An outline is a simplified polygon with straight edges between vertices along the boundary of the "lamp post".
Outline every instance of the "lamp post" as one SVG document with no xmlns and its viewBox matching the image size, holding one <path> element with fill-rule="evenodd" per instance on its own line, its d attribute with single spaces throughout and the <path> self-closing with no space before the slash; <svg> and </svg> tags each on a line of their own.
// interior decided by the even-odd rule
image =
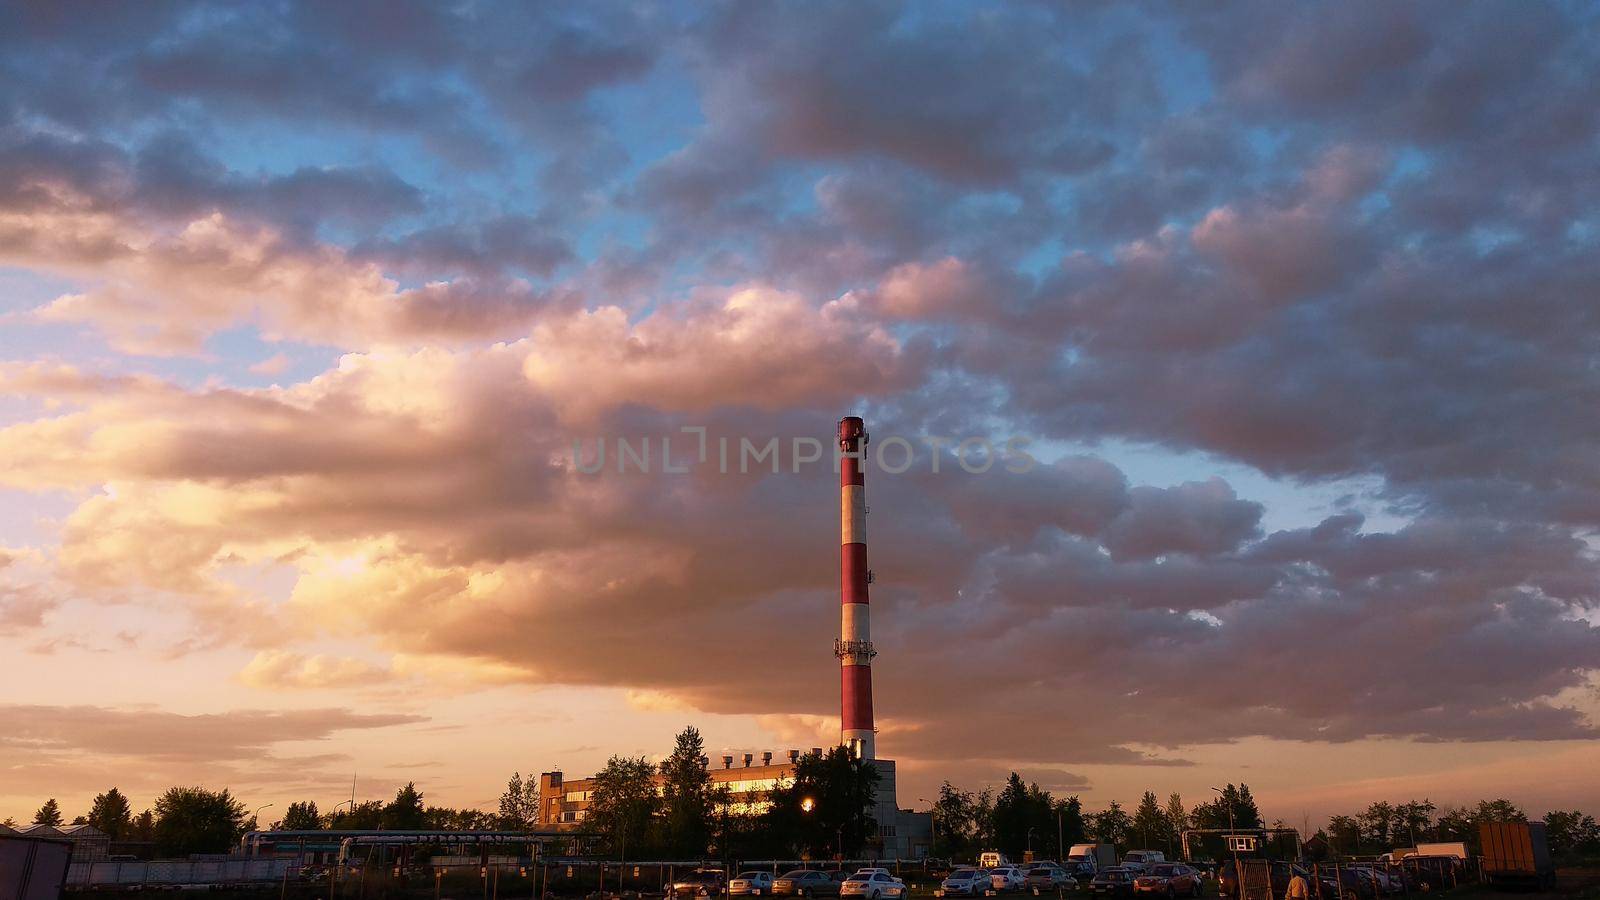
<svg viewBox="0 0 1600 900">
<path fill-rule="evenodd" d="M 258 820 L 259 814 L 264 809 L 273 807 L 274 804 L 270 803 L 258 807 L 252 815 L 252 820 L 256 825 L 256 830 L 260 830 L 260 824 Z"/>
<path fill-rule="evenodd" d="M 1238 856 L 1238 852 L 1234 832 L 1236 830 L 1233 805 L 1228 799 L 1224 791 L 1213 786 L 1211 790 L 1219 794 L 1220 802 L 1227 806 L 1229 821 L 1229 832 L 1228 842 L 1234 865 L 1234 874 L 1240 900 L 1244 900 L 1245 894 L 1243 875 Z"/>
<path fill-rule="evenodd" d="M 929 801 L 925 798 L 918 798 L 920 802 L 929 803 L 932 828 L 932 839 L 934 847 L 937 848 L 937 805 Z"/>
</svg>

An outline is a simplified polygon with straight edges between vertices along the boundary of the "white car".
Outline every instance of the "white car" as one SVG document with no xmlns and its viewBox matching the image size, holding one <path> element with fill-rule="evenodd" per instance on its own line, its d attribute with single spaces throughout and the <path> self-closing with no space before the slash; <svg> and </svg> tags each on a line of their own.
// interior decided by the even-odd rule
<svg viewBox="0 0 1600 900">
<path fill-rule="evenodd" d="M 966 867 L 954 870 L 940 883 L 944 896 L 961 896 L 972 897 L 984 895 L 992 886 L 992 880 L 986 872 L 975 868 Z"/>
<path fill-rule="evenodd" d="M 840 897 L 856 897 L 868 900 L 885 900 L 890 897 L 896 900 L 906 897 L 906 885 L 883 869 L 864 869 L 857 872 L 840 885 Z"/>
<path fill-rule="evenodd" d="M 773 878 L 770 873 L 762 871 L 748 871 L 739 874 L 729 882 L 729 896 L 770 896 L 773 892 Z"/>
<path fill-rule="evenodd" d="M 1003 892 L 1020 891 L 1024 889 L 1026 881 L 1026 877 L 1021 870 L 1014 866 L 1002 866 L 991 870 L 991 877 L 992 889 L 998 893 Z"/>
</svg>

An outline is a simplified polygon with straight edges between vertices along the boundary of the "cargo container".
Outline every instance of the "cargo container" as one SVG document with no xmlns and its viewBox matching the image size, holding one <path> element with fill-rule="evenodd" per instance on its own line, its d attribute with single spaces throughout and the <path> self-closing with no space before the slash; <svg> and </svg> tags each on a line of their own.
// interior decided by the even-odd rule
<svg viewBox="0 0 1600 900">
<path fill-rule="evenodd" d="M 1480 827 L 1482 873 L 1486 882 L 1495 887 L 1523 887 L 1546 888 L 1553 886 L 1555 879 L 1555 871 L 1547 843 L 1544 822 L 1483 822 Z"/>
</svg>

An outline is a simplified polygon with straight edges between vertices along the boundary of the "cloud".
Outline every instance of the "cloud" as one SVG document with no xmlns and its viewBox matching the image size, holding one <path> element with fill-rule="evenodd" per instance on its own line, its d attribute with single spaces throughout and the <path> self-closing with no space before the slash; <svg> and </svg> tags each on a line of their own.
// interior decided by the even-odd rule
<svg viewBox="0 0 1600 900">
<path fill-rule="evenodd" d="M 736 411 L 710 405 L 740 397 L 739 367 L 810 364 L 784 355 L 776 334 L 824 359 L 832 352 L 801 330 L 830 331 L 828 314 L 778 296 L 767 316 L 746 324 L 737 304 L 662 324 L 623 325 L 471 351 L 346 355 L 337 368 L 302 384 L 251 390 L 133 389 L 105 394 L 72 412 L 0 430 L 15 483 L 114 484 L 70 515 L 60 555 L 66 572 L 84 583 L 138 583 L 218 598 L 193 614 L 221 621 L 240 598 L 220 581 L 232 562 L 279 561 L 296 575 L 286 602 L 253 613 L 292 642 L 364 634 L 401 675 L 496 683 L 591 685 L 633 690 L 634 703 L 734 714 L 825 716 L 832 666 L 822 653 L 834 629 L 833 487 L 827 465 L 799 474 L 580 474 L 562 416 L 573 409 L 634 442 L 704 421 L 709 435 L 826 433 L 827 416 L 789 411 L 797 395 L 746 394 Z M 1183 746 L 1251 736 L 1336 741 L 1381 736 L 1435 740 L 1568 739 L 1593 735 L 1584 713 L 1555 699 L 1600 665 L 1600 635 L 1572 612 L 1595 605 L 1595 563 L 1580 541 L 1558 528 L 1426 517 L 1393 533 L 1362 533 L 1360 520 L 1337 515 L 1314 528 L 1261 533 L 1262 509 L 1219 478 L 1164 488 L 1135 485 L 1102 458 L 1072 457 L 1022 473 L 967 474 L 948 457 L 935 477 L 924 458 L 916 476 L 871 475 L 875 617 L 881 626 L 877 675 L 887 745 L 911 757 L 993 763 L 992 734 L 1011 733 L 1005 763 L 1169 765 Z M 369 683 L 388 674 L 369 665 L 277 649 L 262 653 L 240 676 L 253 685 L 314 687 Z M 1043 728 L 1031 712 L 1066 696 L 1106 696 L 1109 708 L 1093 723 L 1067 716 Z M 585 407 L 570 406 L 568 382 L 526 378 L 531 360 L 565 378 L 598 372 Z M 678 347 L 719 348 L 708 360 L 711 378 L 679 369 Z M 787 622 L 784 641 L 749 640 L 752 623 Z M 722 647 L 722 667 L 662 647 Z M 724 678 L 722 672 L 788 672 L 784 678 Z M 533 631 L 567 634 L 560 642 L 528 642 Z M 741 354 L 747 340 L 779 355 Z M 950 707 L 974 710 L 952 723 Z"/>
<path fill-rule="evenodd" d="M 8 725 L 0 744 L 14 750 L 52 754 L 65 752 L 171 761 L 233 761 L 259 758 L 273 745 L 284 742 L 329 740 L 337 732 L 359 729 L 381 728 L 427 721 L 420 716 L 396 714 L 359 714 L 334 708 L 284 711 L 240 710 L 221 713 L 189 715 L 150 710 L 118 710 L 89 706 L 10 705 L 2 706 Z"/>
<path fill-rule="evenodd" d="M 239 673 L 239 680 L 252 687 L 271 690 L 294 689 L 321 689 L 373 685 L 390 680 L 394 675 L 389 669 L 362 660 L 321 655 L 307 655 L 286 651 L 265 650 L 258 653 Z"/>
<path fill-rule="evenodd" d="M 1191 6 L 1137 17 L 1101 9 L 724 6 L 690 17 L 648 6 L 500 9 L 289 4 L 271 8 L 74 16 L 29 7 L 0 43 L 0 261 L 47 286 L 18 347 L 90 329 L 124 352 L 237 355 L 234 335 L 347 351 L 316 376 L 256 390 L 68 346 L 1 363 L 0 483 L 64 497 L 54 574 L 76 591 L 162 592 L 206 645 L 230 639 L 242 609 L 251 618 L 249 683 L 349 690 L 387 677 L 448 685 L 576 684 L 629 690 L 636 705 L 752 715 L 797 740 L 830 728 L 835 591 L 833 472 L 646 475 L 576 471 L 573 439 L 696 450 L 685 425 L 717 438 L 826 438 L 838 413 L 862 411 L 877 434 L 1030 436 L 1040 466 L 974 476 L 919 443 L 913 472 L 870 476 L 884 748 L 924 768 L 979 773 L 1030 762 L 1070 788 L 1082 766 L 1178 766 L 1194 745 L 1243 739 L 1592 740 L 1596 722 L 1574 694 L 1600 667 L 1593 529 L 1600 520 L 1596 403 L 1596 48 L 1593 17 L 1575 7 Z M 13 580 L 0 617 L 48 632 L 55 581 Z M 281 569 L 287 582 L 270 600 L 228 577 L 250 565 Z M 313 356 L 289 345 L 256 365 L 272 378 Z M 348 659 L 317 654 L 332 633 L 365 644 Z M 1097 719 L 1049 715 L 1080 696 L 1096 703 Z M 1355 479 L 1372 494 L 1322 503 Z M 717 646 L 722 667 L 675 648 Z"/>
</svg>

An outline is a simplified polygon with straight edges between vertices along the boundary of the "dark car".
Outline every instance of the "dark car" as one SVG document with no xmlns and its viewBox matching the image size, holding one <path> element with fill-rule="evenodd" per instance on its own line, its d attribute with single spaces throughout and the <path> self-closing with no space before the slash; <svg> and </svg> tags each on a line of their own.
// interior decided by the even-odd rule
<svg viewBox="0 0 1600 900">
<path fill-rule="evenodd" d="M 1196 869 L 1188 865 L 1172 863 L 1156 863 L 1151 866 L 1149 870 L 1136 876 L 1133 889 L 1135 894 L 1154 893 L 1169 898 L 1184 896 L 1197 898 L 1201 896 L 1203 891 L 1203 882 L 1201 873 Z"/>
<path fill-rule="evenodd" d="M 795 896 L 802 897 L 839 896 L 839 886 L 846 877 L 842 871 L 828 871 L 812 869 L 790 871 L 773 882 L 773 894 L 780 896 Z"/>
<path fill-rule="evenodd" d="M 1090 892 L 1096 895 L 1113 896 L 1129 896 L 1133 895 L 1134 879 L 1138 873 L 1130 869 L 1118 866 L 1100 870 L 1090 882 Z"/>
<path fill-rule="evenodd" d="M 677 897 L 703 897 L 719 895 L 724 892 L 725 873 L 720 870 L 708 869 L 700 869 L 685 874 L 674 880 L 670 888 L 670 894 Z"/>
</svg>

